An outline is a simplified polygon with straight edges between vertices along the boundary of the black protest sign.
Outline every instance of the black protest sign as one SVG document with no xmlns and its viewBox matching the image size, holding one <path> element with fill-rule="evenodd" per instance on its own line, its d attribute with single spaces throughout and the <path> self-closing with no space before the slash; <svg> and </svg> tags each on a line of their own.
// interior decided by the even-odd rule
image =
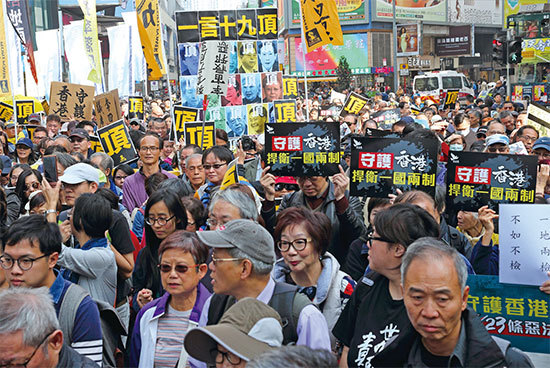
<svg viewBox="0 0 550 368">
<path fill-rule="evenodd" d="M 144 120 L 144 101 L 143 97 L 139 96 L 129 96 L 128 101 L 129 102 L 128 107 L 128 118 L 131 119 L 136 118 L 140 120 Z"/>
<path fill-rule="evenodd" d="M 376 129 L 366 128 L 364 136 L 369 137 L 378 137 L 397 138 L 401 138 L 399 134 L 389 131 Z"/>
<path fill-rule="evenodd" d="M 265 148 L 267 160 L 267 165 L 271 167 L 271 173 L 277 176 L 327 176 L 339 173 L 340 153 L 339 123 L 311 122 L 309 123 L 300 123 L 284 124 L 274 123 L 266 124 L 265 133 Z"/>
<path fill-rule="evenodd" d="M 17 123 L 20 124 L 27 124 L 28 122 L 28 118 L 31 114 L 35 112 L 34 105 L 34 101 L 32 100 L 16 100 L 16 115 Z"/>
<path fill-rule="evenodd" d="M 367 98 L 360 95 L 352 91 L 348 96 L 342 109 L 340 113 L 342 117 L 348 114 L 359 115 L 364 106 L 367 104 Z"/>
<path fill-rule="evenodd" d="M 482 206 L 487 205 L 494 210 L 498 210 L 498 203 L 534 203 L 537 172 L 537 156 L 528 155 L 496 154 L 491 153 L 469 152 L 457 152 L 453 151 L 449 155 L 447 166 L 447 193 L 446 198 L 447 208 L 456 211 L 462 210 L 467 211 L 477 211 Z"/>
<path fill-rule="evenodd" d="M 114 166 L 118 166 L 119 164 L 127 162 L 137 158 L 137 153 L 131 139 L 127 128 L 122 119 L 98 130 L 98 134 L 100 143 L 104 152 L 110 156 L 114 162 Z"/>
<path fill-rule="evenodd" d="M 379 127 L 384 130 L 391 130 L 394 123 L 400 120 L 401 116 L 400 109 L 396 108 L 397 109 L 391 109 L 374 112 L 370 117 L 372 120 L 376 121 Z"/>
<path fill-rule="evenodd" d="M 296 100 L 277 100 L 273 102 L 274 110 L 274 114 L 275 122 L 279 123 L 282 122 L 297 122 L 296 113 Z"/>
<path fill-rule="evenodd" d="M 189 144 L 194 144 L 200 147 L 204 150 L 214 146 L 215 142 L 215 129 L 214 122 L 186 122 L 184 125 L 185 141 L 187 146 Z"/>
<path fill-rule="evenodd" d="M 199 114 L 199 109 L 179 106 L 173 106 L 174 114 L 174 126 L 176 134 L 176 141 L 180 141 L 180 139 L 185 137 L 185 129 L 184 124 L 187 122 L 193 122 L 198 120 Z"/>
<path fill-rule="evenodd" d="M 445 97 L 444 104 L 444 109 L 454 109 L 457 102 L 458 102 L 459 90 L 448 90 Z"/>
<path fill-rule="evenodd" d="M 298 82 L 297 77 L 295 77 L 286 75 L 284 76 L 283 77 L 283 98 L 286 99 L 296 99 L 298 96 Z"/>
<path fill-rule="evenodd" d="M 6 122 L 6 121 L 10 120 L 13 114 L 13 106 L 3 102 L 0 102 L 0 119 Z"/>
<path fill-rule="evenodd" d="M 36 129 L 39 125 L 35 125 L 27 124 L 25 127 L 26 131 L 27 129 L 28 137 L 32 140 L 34 140 L 34 133 Z"/>
<path fill-rule="evenodd" d="M 176 12 L 177 39 L 178 43 L 196 42 L 200 42 L 200 35 L 198 31 L 198 11 L 189 11 L 187 12 Z"/>
<path fill-rule="evenodd" d="M 421 140 L 411 141 L 399 138 L 352 137 L 351 142 L 350 187 L 350 195 L 385 198 L 390 194 L 395 194 L 397 189 L 404 191 L 421 190 L 435 196 L 435 179 L 437 167 L 438 143 L 430 140 Z"/>
<path fill-rule="evenodd" d="M 104 152 L 100 142 L 99 137 L 91 135 L 90 138 L 90 147 L 93 152 Z"/>
</svg>

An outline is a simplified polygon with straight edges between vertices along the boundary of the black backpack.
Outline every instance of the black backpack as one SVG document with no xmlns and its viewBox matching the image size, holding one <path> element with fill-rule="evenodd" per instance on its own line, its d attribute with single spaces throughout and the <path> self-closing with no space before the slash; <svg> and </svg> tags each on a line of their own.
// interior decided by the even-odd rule
<svg viewBox="0 0 550 368">
<path fill-rule="evenodd" d="M 283 344 L 288 345 L 295 344 L 298 339 L 297 330 L 299 315 L 303 308 L 308 305 L 313 305 L 306 295 L 298 292 L 298 287 L 290 284 L 276 282 L 273 295 L 268 305 L 277 311 L 281 318 L 283 325 Z M 213 325 L 218 323 L 225 311 L 237 301 L 235 297 L 227 295 L 213 294 L 208 313 L 208 320 L 207 325 Z"/>
</svg>

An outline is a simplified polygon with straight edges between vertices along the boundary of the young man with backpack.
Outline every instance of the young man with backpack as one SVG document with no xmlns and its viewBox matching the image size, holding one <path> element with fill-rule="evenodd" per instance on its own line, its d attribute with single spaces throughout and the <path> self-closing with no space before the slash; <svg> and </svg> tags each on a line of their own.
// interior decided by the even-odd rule
<svg viewBox="0 0 550 368">
<path fill-rule="evenodd" d="M 275 260 L 274 242 L 269 232 L 257 223 L 250 220 L 238 219 L 226 223 L 224 228 L 219 230 L 197 232 L 199 239 L 209 246 L 213 248 L 212 261 L 209 266 L 211 273 L 214 295 L 206 301 L 199 322 L 199 326 L 217 324 L 225 311 L 238 300 L 247 297 L 252 297 L 269 305 L 278 312 L 283 322 L 283 344 L 289 344 L 306 345 L 314 349 L 331 349 L 329 333 L 326 321 L 322 314 L 309 300 L 306 296 L 297 292 L 297 287 L 284 283 L 275 282 L 270 276 Z"/>
</svg>

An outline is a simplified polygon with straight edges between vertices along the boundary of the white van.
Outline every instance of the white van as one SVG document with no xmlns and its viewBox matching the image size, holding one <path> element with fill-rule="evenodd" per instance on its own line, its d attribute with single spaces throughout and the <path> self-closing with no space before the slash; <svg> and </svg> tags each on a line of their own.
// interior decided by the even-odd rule
<svg viewBox="0 0 550 368">
<path fill-rule="evenodd" d="M 436 103 L 440 103 L 445 97 L 447 91 L 459 89 L 459 100 L 464 100 L 467 95 L 475 96 L 475 94 L 471 84 L 464 74 L 453 71 L 434 71 L 432 72 L 428 72 L 422 75 L 418 75 L 414 77 L 413 86 L 414 93 L 420 94 L 422 101 L 431 100 Z"/>
</svg>

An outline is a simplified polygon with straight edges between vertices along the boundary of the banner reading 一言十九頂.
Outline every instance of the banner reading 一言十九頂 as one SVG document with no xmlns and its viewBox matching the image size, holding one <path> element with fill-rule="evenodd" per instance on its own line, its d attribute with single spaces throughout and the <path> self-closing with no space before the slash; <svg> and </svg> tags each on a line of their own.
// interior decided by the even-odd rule
<svg viewBox="0 0 550 368">
<path fill-rule="evenodd" d="M 550 321 L 548 295 L 543 293 L 536 287 L 532 286 L 514 285 L 499 283 L 499 276 L 469 275 L 466 283 L 470 288 L 467 303 L 477 313 L 488 332 L 510 341 L 513 346 L 523 351 L 550 354 Z"/>
</svg>

